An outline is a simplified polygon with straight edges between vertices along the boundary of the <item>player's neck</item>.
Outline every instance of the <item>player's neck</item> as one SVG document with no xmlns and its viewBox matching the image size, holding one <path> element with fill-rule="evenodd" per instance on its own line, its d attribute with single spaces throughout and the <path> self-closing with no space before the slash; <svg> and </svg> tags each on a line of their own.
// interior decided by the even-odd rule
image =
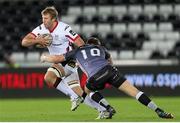
<svg viewBox="0 0 180 123">
<path fill-rule="evenodd" d="M 52 32 L 53 32 L 56 27 L 57 27 L 58 23 L 57 19 L 56 21 L 54 21 L 51 27 L 50 29 L 49 27 L 49 31 Z"/>
</svg>

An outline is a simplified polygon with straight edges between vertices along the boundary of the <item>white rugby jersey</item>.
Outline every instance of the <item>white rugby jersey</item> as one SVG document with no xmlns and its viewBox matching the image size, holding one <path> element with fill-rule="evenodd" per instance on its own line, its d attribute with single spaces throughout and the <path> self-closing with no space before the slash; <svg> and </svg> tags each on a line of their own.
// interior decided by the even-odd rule
<svg viewBox="0 0 180 123">
<path fill-rule="evenodd" d="M 49 46 L 48 47 L 49 53 L 53 55 L 60 55 L 65 53 L 70 50 L 71 50 L 71 48 L 70 43 L 75 41 L 79 36 L 78 34 L 73 31 L 72 31 L 71 27 L 67 24 L 59 21 L 57 21 L 57 23 L 53 30 L 49 30 L 45 28 L 44 24 L 42 24 L 34 29 L 31 33 L 36 36 L 41 35 L 39 34 L 44 34 L 49 33 L 53 36 L 53 40 L 51 45 Z"/>
</svg>

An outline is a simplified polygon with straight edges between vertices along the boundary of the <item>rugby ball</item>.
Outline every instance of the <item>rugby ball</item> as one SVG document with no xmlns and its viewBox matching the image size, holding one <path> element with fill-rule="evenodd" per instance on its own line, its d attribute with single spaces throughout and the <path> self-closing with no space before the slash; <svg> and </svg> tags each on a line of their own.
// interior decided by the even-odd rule
<svg viewBox="0 0 180 123">
<path fill-rule="evenodd" d="M 53 38 L 51 34 L 48 33 L 46 34 L 39 35 L 41 36 L 45 39 L 48 39 L 49 43 L 48 47 L 49 46 L 50 46 L 53 40 Z M 45 47 L 40 44 L 36 44 L 36 47 L 39 48 L 43 48 Z"/>
</svg>

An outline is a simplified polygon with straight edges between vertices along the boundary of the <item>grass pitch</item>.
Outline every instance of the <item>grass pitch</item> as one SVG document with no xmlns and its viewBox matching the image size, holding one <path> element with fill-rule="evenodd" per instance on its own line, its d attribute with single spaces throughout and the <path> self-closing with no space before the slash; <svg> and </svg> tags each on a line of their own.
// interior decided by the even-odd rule
<svg viewBox="0 0 180 123">
<path fill-rule="evenodd" d="M 161 97 L 152 98 L 154 102 L 164 109 L 165 110 L 172 113 L 175 117 L 175 119 L 162 119 L 158 118 L 156 114 L 152 111 L 139 103 L 135 100 L 131 98 L 123 98 L 121 97 L 117 98 L 107 98 L 107 99 L 110 103 L 115 108 L 117 112 L 113 118 L 114 119 L 110 119 L 96 120 L 95 119 L 98 115 L 97 111 L 83 104 L 75 111 L 74 112 L 70 111 L 70 106 L 71 104 L 68 98 L 42 99 L 0 99 L 0 122 L 6 121 L 11 122 L 15 121 L 19 122 L 23 121 L 24 122 L 63 122 L 85 122 L 83 121 L 92 122 L 125 122 L 123 121 L 130 122 L 144 122 L 148 121 L 153 122 L 173 122 L 180 121 L 180 97 L 165 97 L 161 98 Z"/>
</svg>

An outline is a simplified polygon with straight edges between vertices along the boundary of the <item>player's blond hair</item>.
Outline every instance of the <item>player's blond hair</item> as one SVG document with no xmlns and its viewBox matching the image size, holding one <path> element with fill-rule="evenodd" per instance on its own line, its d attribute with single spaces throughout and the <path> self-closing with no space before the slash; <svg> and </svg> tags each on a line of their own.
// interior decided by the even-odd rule
<svg viewBox="0 0 180 123">
<path fill-rule="evenodd" d="M 46 7 L 43 11 L 42 9 L 41 15 L 50 14 L 52 17 L 53 18 L 57 19 L 58 17 L 58 12 L 54 6 L 50 6 Z"/>
</svg>

